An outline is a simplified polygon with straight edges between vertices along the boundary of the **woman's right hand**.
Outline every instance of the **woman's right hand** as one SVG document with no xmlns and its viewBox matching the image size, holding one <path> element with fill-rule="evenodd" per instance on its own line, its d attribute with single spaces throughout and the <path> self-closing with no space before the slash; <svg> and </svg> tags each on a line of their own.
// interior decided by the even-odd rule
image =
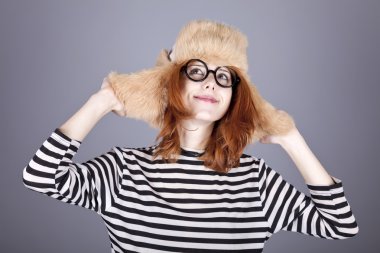
<svg viewBox="0 0 380 253">
<path fill-rule="evenodd" d="M 106 77 L 102 84 L 101 89 L 92 95 L 90 97 L 83 106 L 60 127 L 61 132 L 65 134 L 71 138 L 80 141 L 82 141 L 92 129 L 100 119 L 111 111 L 115 113 L 120 116 L 126 116 L 126 111 L 123 104 L 117 98 L 111 86 Z"/>
<path fill-rule="evenodd" d="M 107 112 L 111 111 L 118 115 L 123 117 L 126 116 L 126 111 L 124 106 L 122 102 L 117 98 L 115 93 L 113 89 L 108 81 L 107 76 L 105 79 L 104 77 L 101 87 L 101 89 L 96 92 L 93 96 L 97 101 L 97 103 L 103 107 Z"/>
</svg>

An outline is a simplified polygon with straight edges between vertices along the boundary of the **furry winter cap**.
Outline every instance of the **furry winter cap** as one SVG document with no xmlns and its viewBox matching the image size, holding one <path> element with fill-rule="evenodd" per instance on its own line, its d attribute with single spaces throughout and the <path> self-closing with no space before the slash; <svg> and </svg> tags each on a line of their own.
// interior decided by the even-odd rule
<svg viewBox="0 0 380 253">
<path fill-rule="evenodd" d="M 238 30 L 224 24 L 207 21 L 198 20 L 189 23 L 180 31 L 169 58 L 179 63 L 194 58 L 202 59 L 207 62 L 212 61 L 216 64 L 235 66 L 246 72 L 248 67 L 246 51 L 248 44 L 246 37 Z"/>
<path fill-rule="evenodd" d="M 143 120 L 152 126 L 158 128 L 162 127 L 164 113 L 167 106 L 167 91 L 168 79 L 173 69 L 176 64 L 182 64 L 188 60 L 196 58 L 218 65 L 237 67 L 242 76 L 250 85 L 253 101 L 258 114 L 255 124 L 255 132 L 251 141 L 253 142 L 268 134 L 283 134 L 287 132 L 294 126 L 294 122 L 291 116 L 284 111 L 278 110 L 264 99 L 260 95 L 254 84 L 250 81 L 247 73 L 248 67 L 248 63 L 246 51 L 248 44 L 247 37 L 237 29 L 231 26 L 225 24 L 207 20 L 196 20 L 190 22 L 183 27 L 178 36 L 173 47 L 170 51 L 162 50 L 156 62 L 156 66 L 150 69 L 146 69 L 135 73 L 123 74 L 112 72 L 108 75 L 108 79 L 117 96 L 125 106 L 127 113 L 127 117 Z"/>
</svg>

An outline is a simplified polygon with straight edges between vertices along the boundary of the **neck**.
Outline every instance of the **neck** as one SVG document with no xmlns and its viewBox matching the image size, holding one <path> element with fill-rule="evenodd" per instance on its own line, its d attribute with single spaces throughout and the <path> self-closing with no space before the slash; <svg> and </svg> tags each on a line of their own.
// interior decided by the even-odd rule
<svg viewBox="0 0 380 253">
<path fill-rule="evenodd" d="M 214 126 L 214 122 L 208 122 L 191 119 L 189 120 L 185 120 L 181 122 L 179 134 L 181 147 L 184 148 L 199 150 L 204 150 L 211 135 Z"/>
</svg>

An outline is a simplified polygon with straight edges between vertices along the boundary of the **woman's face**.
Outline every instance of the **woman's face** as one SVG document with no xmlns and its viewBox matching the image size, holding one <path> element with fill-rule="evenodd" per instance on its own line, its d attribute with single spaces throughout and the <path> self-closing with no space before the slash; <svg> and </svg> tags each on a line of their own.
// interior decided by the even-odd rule
<svg viewBox="0 0 380 253">
<path fill-rule="evenodd" d="M 181 79 L 183 83 L 182 95 L 182 99 L 185 106 L 191 110 L 194 114 L 194 119 L 202 120 L 203 121 L 214 122 L 222 118 L 227 111 L 229 107 L 232 95 L 232 87 L 225 88 L 218 85 L 215 80 L 214 75 L 210 72 L 206 79 L 202 81 L 198 82 L 188 79 L 184 73 Z M 215 70 L 217 66 L 209 62 L 207 64 L 208 69 Z"/>
</svg>

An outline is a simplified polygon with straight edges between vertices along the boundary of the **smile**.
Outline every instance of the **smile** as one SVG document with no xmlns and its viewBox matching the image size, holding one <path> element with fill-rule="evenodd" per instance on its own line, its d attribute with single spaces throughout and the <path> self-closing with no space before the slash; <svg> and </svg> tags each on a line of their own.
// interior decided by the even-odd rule
<svg viewBox="0 0 380 253">
<path fill-rule="evenodd" d="M 195 98 L 202 101 L 212 103 L 216 103 L 219 102 L 215 99 L 211 97 L 207 96 L 194 96 L 194 98 Z"/>
</svg>

